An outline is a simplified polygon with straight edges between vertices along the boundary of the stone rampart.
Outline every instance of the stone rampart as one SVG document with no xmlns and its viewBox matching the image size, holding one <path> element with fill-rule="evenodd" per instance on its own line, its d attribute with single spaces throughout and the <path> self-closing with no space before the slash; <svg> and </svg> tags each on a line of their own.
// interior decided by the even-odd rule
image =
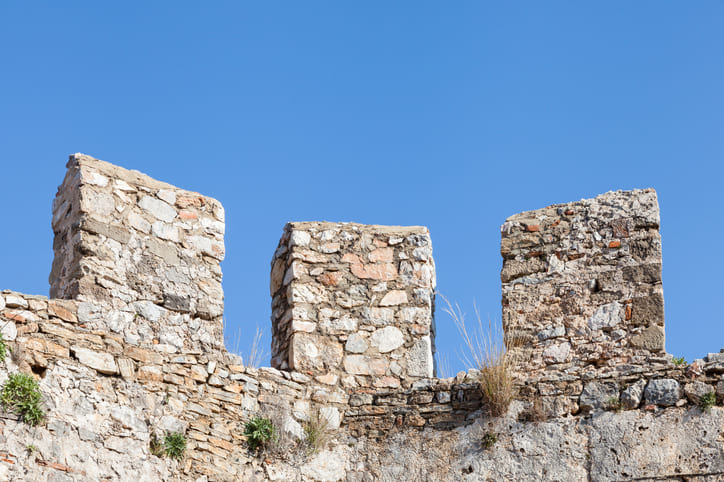
<svg viewBox="0 0 724 482">
<path fill-rule="evenodd" d="M 510 216 L 501 228 L 503 265 L 501 276 L 503 287 L 503 322 L 508 344 L 517 356 L 521 376 L 537 376 L 551 370 L 577 376 L 599 370 L 605 372 L 627 365 L 646 364 L 664 354 L 664 310 L 661 274 L 661 242 L 659 232 L 659 212 L 655 190 L 642 190 L 610 192 L 588 200 L 558 205 Z"/>
<path fill-rule="evenodd" d="M 50 293 L 52 298 L 73 299 L 85 302 L 81 309 L 88 313 L 87 326 L 120 334 L 126 342 L 140 345 L 160 343 L 177 352 L 185 348 L 207 349 L 223 347 L 223 305 L 222 274 L 219 263 L 224 257 L 224 209 L 216 200 L 157 181 L 136 171 L 130 171 L 81 154 L 70 156 L 67 174 L 53 204 L 54 261 L 50 277 Z"/>
<path fill-rule="evenodd" d="M 0 364 L 0 385 L 15 371 L 27 372 L 38 380 L 47 419 L 38 427 L 29 427 L 10 410 L 0 410 L 0 480 L 221 480 L 348 481 L 399 480 L 443 481 L 524 480 L 721 480 L 724 476 L 724 408 L 724 352 L 677 366 L 661 345 L 640 347 L 636 337 L 663 323 L 658 215 L 652 190 L 609 194 L 590 200 L 511 217 L 503 228 L 505 324 L 507 340 L 524 340 L 511 348 L 518 361 L 515 399 L 502 417 L 491 417 L 482 399 L 477 369 L 446 379 L 431 378 L 434 343 L 434 268 L 427 229 L 324 223 L 288 223 L 272 263 L 274 368 L 249 368 L 222 347 L 219 322 L 222 304 L 220 261 L 223 254 L 223 210 L 218 202 L 81 155 L 74 155 L 54 208 L 55 260 L 51 280 L 53 299 L 6 291 L 0 292 L 0 330 L 11 352 Z M 248 449 L 244 426 L 256 414 L 273 419 L 285 444 L 261 454 Z M 188 445 L 181 461 L 154 455 L 152 439 L 173 432 L 183 433 Z M 302 443 L 314 417 L 324 419 L 330 443 L 312 453 Z M 551 364 L 545 350 L 563 343 L 571 344 L 566 359 Z M 366 367 L 385 366 L 376 373 L 360 373 L 347 359 L 362 356 Z M 554 236 L 550 230 L 564 224 L 548 216 L 571 217 L 569 230 Z M 614 357 L 588 356 L 598 342 Z M 555 309 L 565 303 L 575 303 L 578 309 Z M 567 298 L 570 289 L 581 297 Z"/>
<path fill-rule="evenodd" d="M 273 339 L 272 344 L 272 366 L 311 374 L 322 383 L 350 388 L 359 387 L 392 388 L 410 385 L 415 379 L 433 377 L 434 326 L 433 322 L 435 277 L 432 246 L 427 229 L 422 227 L 368 226 L 350 223 L 308 223 L 288 223 L 272 262 L 271 282 Z"/>
</svg>

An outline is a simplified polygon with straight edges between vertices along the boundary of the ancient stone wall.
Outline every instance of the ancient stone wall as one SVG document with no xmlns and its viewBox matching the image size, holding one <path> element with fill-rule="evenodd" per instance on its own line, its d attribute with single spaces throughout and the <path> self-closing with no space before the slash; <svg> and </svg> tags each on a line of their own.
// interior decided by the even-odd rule
<svg viewBox="0 0 724 482">
<path fill-rule="evenodd" d="M 223 306 L 222 274 L 219 263 L 224 257 L 224 209 L 216 200 L 157 181 L 136 171 L 130 171 L 81 154 L 70 156 L 67 174 L 53 204 L 54 261 L 50 278 L 50 297 L 83 301 L 82 311 L 96 314 L 87 320 L 87 326 L 120 334 L 127 343 L 143 345 L 160 342 L 173 352 L 192 347 L 197 349 L 223 346 L 222 322 Z"/>
<path fill-rule="evenodd" d="M 409 386 L 415 379 L 433 377 L 434 326 L 433 322 L 435 275 L 431 241 L 426 228 L 308 222 L 287 224 L 273 259 L 271 279 L 273 339 L 272 344 L 272 366 L 313 374 L 322 383 L 350 388 L 359 387 L 390 388 Z"/>
<path fill-rule="evenodd" d="M 508 344 L 517 355 L 521 376 L 540 376 L 547 371 L 565 372 L 570 375 L 581 375 L 595 371 L 608 371 L 630 364 L 646 364 L 664 353 L 664 310 L 661 274 L 661 242 L 659 232 L 659 212 L 655 190 L 641 190 L 610 192 L 592 199 L 552 206 L 511 216 L 501 228 L 503 265 L 500 278 L 503 283 L 503 322 Z"/>
<path fill-rule="evenodd" d="M 218 263 L 223 255 L 223 210 L 218 202 L 81 155 L 74 155 L 54 209 L 56 259 L 51 277 L 53 299 L 6 291 L 0 292 L 0 331 L 12 352 L 0 364 L 0 385 L 18 370 L 38 379 L 46 417 L 41 426 L 29 427 L 12 410 L 0 408 L 0 480 L 197 480 L 370 481 L 379 480 L 464 481 L 511 480 L 721 480 L 724 476 L 724 350 L 688 364 L 675 364 L 662 346 L 640 347 L 635 339 L 652 326 L 662 328 L 658 217 L 653 190 L 609 194 L 559 210 L 559 206 L 537 212 L 538 231 L 529 214 L 510 218 L 502 241 L 506 336 L 524 343 L 511 348 L 528 374 L 516 373 L 516 397 L 503 417 L 490 417 L 482 397 L 477 369 L 446 379 L 432 378 L 434 268 L 427 229 L 324 223 L 289 223 L 272 261 L 272 283 L 275 368 L 250 368 L 224 349 L 217 326 L 222 300 Z M 249 449 L 243 427 L 255 415 L 270 417 L 279 428 L 280 440 L 261 454 Z M 153 455 L 151 439 L 173 432 L 184 433 L 188 446 L 181 461 Z M 304 442 L 313 420 L 324 420 L 329 443 L 312 452 Z M 548 222 L 551 215 L 570 217 L 570 234 L 553 237 Z M 569 357 L 549 364 L 546 349 L 569 342 Z M 347 357 L 362 356 L 362 367 L 385 366 L 384 373 L 356 373 Z M 597 343 L 617 350 L 614 357 L 584 358 Z M 544 271 L 518 274 L 536 267 L 534 259 L 545 260 Z M 562 303 L 578 303 L 579 311 L 551 308 Z M 327 347 L 335 356 L 315 355 L 311 347 Z M 584 250 L 587 263 L 575 263 L 577 250 Z M 565 298 L 567 290 L 579 290 L 580 300 Z M 417 360 L 424 370 L 411 370 L 410 360 Z M 545 296 L 560 292 L 560 302 Z M 534 256 L 533 240 L 543 253 Z M 567 244 L 580 238 L 582 248 Z"/>
</svg>

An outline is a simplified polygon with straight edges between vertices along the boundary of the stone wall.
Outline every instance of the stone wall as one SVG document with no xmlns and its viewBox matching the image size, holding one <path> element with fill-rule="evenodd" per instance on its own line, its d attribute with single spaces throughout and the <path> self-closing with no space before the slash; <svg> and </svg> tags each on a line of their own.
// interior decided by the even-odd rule
<svg viewBox="0 0 724 482">
<path fill-rule="evenodd" d="M 573 356 L 565 362 L 541 365 L 535 361 L 547 347 L 538 337 L 515 349 L 532 355 L 524 363 L 536 376 L 516 376 L 516 398 L 502 417 L 491 417 L 483 403 L 476 369 L 447 379 L 431 378 L 432 364 L 425 364 L 425 373 L 410 372 L 409 355 L 425 339 L 424 361 L 431 357 L 434 345 L 433 310 L 434 268 L 427 229 L 323 223 L 290 223 L 272 261 L 272 280 L 275 365 L 284 369 L 244 367 L 238 357 L 225 351 L 214 324 L 219 320 L 203 306 L 221 306 L 219 258 L 203 248 L 223 243 L 223 218 L 219 203 L 81 155 L 75 155 L 54 207 L 56 259 L 51 277 L 53 299 L 6 291 L 0 292 L 0 330 L 12 352 L 0 365 L 0 385 L 15 371 L 30 373 L 39 381 L 47 420 L 38 427 L 28 427 L 13 412 L 0 409 L 0 480 L 196 480 L 371 481 L 375 480 L 468 481 L 507 480 L 722 480 L 724 474 L 724 351 L 680 366 L 667 354 L 621 345 L 621 364 L 588 364 Z M 582 345 L 606 344 L 616 329 L 626 330 L 626 340 L 640 334 L 646 326 L 664 326 L 655 308 L 641 322 L 635 322 L 637 299 L 661 293 L 660 282 L 633 273 L 656 271 L 658 242 L 653 191 L 606 194 L 608 208 L 630 214 L 620 252 L 588 250 L 592 264 L 570 264 L 572 250 L 561 256 L 565 267 L 536 283 L 505 281 L 504 292 L 520 285 L 540 297 L 539 285 L 565 286 L 555 274 L 577 281 L 594 272 L 603 287 L 582 297 L 581 316 L 594 318 L 599 306 L 619 302 L 624 311 L 617 324 L 581 334 L 566 330 L 563 335 L 576 355 L 580 335 Z M 515 216 L 503 241 L 504 273 L 526 265 L 527 233 L 546 232 L 544 217 L 537 232 Z M 280 443 L 261 454 L 248 450 L 244 424 L 257 414 L 273 419 L 280 430 Z M 152 455 L 151 438 L 182 431 L 189 445 L 181 461 Z M 317 417 L 326 422 L 330 442 L 314 453 L 303 446 L 306 425 Z M 315 346 L 335 345 L 336 363 L 318 364 L 308 350 L 301 358 L 293 346 L 313 334 Z M 385 365 L 385 373 L 354 373 L 345 358 L 358 355 Z M 596 209 L 589 209 L 586 224 L 610 244 L 605 227 L 592 222 Z M 507 336 L 528 329 L 520 317 L 506 323 Z M 566 240 L 547 238 L 542 250 L 555 255 Z M 623 298 L 614 298 L 607 276 L 622 285 Z M 147 232 L 130 224 L 136 215 L 152 226 Z M 531 316 L 529 334 L 547 330 Z M 714 394 L 716 406 L 708 408 L 702 401 Z M 168 214 L 165 219 L 152 213 L 161 205 Z M 185 197 L 197 199 L 193 205 L 178 204 Z M 591 207 L 603 198 L 574 204 Z M 173 226 L 179 239 L 164 238 Z M 115 207 L 95 212 L 110 199 Z M 382 341 L 396 345 L 391 350 L 381 349 Z M 207 237 L 211 245 L 189 240 Z M 646 233 L 636 233 L 639 225 L 648 225 Z M 389 295 L 401 303 L 382 303 Z M 378 383 L 388 377 L 400 383 Z M 391 336 L 391 327 L 403 334 Z"/>
<path fill-rule="evenodd" d="M 224 257 L 224 208 L 216 200 L 157 181 L 136 171 L 130 171 L 81 154 L 70 156 L 67 174 L 53 204 L 54 260 L 49 282 L 51 297 L 84 301 L 81 310 L 95 315 L 88 316 L 87 326 L 120 334 L 127 343 L 142 345 L 156 343 L 167 345 L 170 352 L 192 347 L 197 348 L 223 347 L 223 295 L 220 262 Z"/>
<path fill-rule="evenodd" d="M 386 388 L 409 386 L 415 379 L 433 377 L 435 275 L 431 241 L 427 228 L 420 227 L 366 226 L 357 223 L 288 223 L 272 261 L 271 285 L 272 305 L 272 366 L 312 374 L 320 382 L 331 385 L 341 384 L 345 388 L 363 387 Z"/>
<path fill-rule="evenodd" d="M 659 212 L 655 190 L 643 190 L 610 192 L 592 199 L 552 206 L 511 216 L 501 228 L 503 265 L 501 276 L 503 287 L 503 322 L 508 344 L 517 355 L 521 376 L 538 376 L 547 371 L 563 372 L 573 375 L 612 370 L 627 364 L 645 364 L 664 353 L 664 311 L 661 275 L 661 242 L 659 234 Z"/>
</svg>

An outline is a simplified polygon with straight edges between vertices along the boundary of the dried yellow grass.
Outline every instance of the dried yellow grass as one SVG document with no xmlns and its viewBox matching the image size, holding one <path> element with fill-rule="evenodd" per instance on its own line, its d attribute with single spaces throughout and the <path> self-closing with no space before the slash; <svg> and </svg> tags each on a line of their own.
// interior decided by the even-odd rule
<svg viewBox="0 0 724 482">
<path fill-rule="evenodd" d="M 463 340 L 463 344 L 466 351 L 461 358 L 465 364 L 478 370 L 480 387 L 484 404 L 492 416 L 500 416 L 505 414 L 515 394 L 513 374 L 514 363 L 506 348 L 500 328 L 489 320 L 485 329 L 476 305 L 475 312 L 477 320 L 477 326 L 471 332 L 466 323 L 465 315 L 456 303 L 454 307 L 445 297 L 441 295 L 448 307 L 442 309 L 451 316 Z"/>
</svg>

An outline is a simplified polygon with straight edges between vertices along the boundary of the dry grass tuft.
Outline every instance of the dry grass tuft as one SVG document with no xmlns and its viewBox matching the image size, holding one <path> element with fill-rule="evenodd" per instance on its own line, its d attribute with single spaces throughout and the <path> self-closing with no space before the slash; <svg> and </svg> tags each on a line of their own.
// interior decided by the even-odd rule
<svg viewBox="0 0 724 482">
<path fill-rule="evenodd" d="M 475 309 L 478 325 L 471 333 L 466 324 L 465 316 L 457 303 L 454 307 L 445 297 L 441 296 L 448 306 L 443 310 L 450 315 L 463 339 L 466 351 L 461 360 L 468 365 L 478 369 L 480 373 L 480 386 L 484 403 L 492 417 L 504 415 L 515 395 L 513 376 L 514 361 L 506 349 L 500 327 L 494 327 L 489 319 L 486 331 L 476 306 Z"/>
<path fill-rule="evenodd" d="M 304 424 L 305 442 L 308 448 L 308 453 L 313 454 L 325 449 L 329 442 L 332 440 L 334 432 L 330 423 L 326 417 L 321 414 L 319 408 L 313 410 L 310 416 L 310 420 Z"/>
<path fill-rule="evenodd" d="M 244 357 L 241 347 L 242 343 L 242 329 L 240 328 L 236 331 L 233 337 L 225 336 L 225 344 L 228 351 L 241 357 L 245 366 L 253 368 L 258 368 L 261 364 L 266 354 L 261 345 L 263 330 L 257 325 L 254 338 L 253 338 L 251 346 L 246 357 Z M 224 331 L 226 334 L 226 323 L 224 319 Z"/>
</svg>

